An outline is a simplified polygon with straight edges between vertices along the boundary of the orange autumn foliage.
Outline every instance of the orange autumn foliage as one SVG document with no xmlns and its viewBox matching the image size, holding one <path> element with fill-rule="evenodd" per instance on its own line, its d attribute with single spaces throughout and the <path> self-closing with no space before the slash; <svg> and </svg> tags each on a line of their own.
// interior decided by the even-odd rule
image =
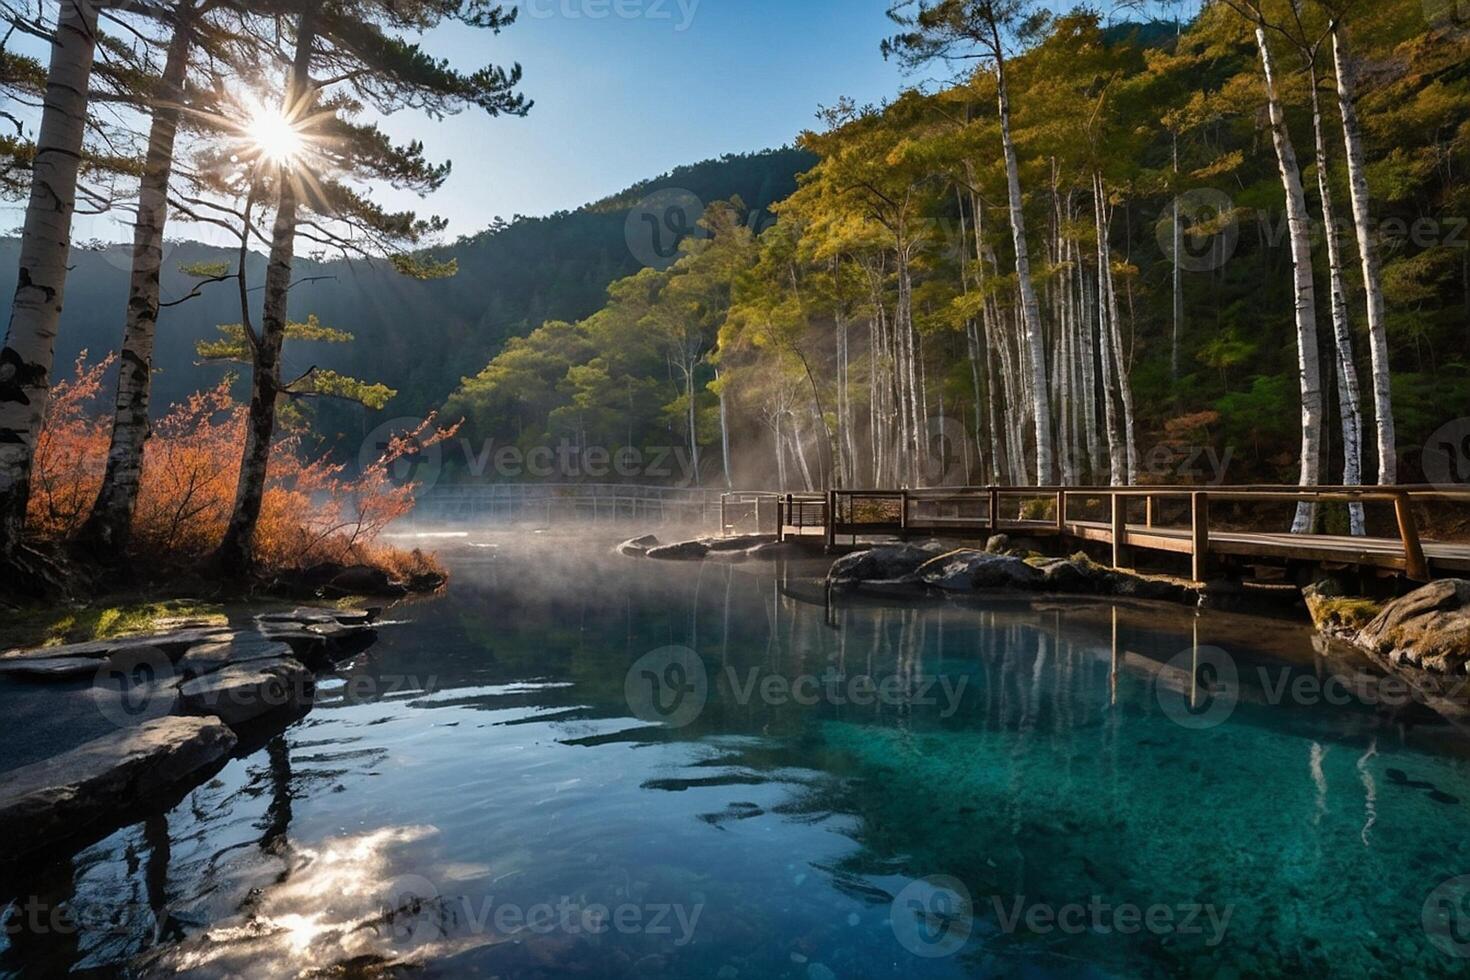
<svg viewBox="0 0 1470 980">
<path fill-rule="evenodd" d="M 449 437 L 454 431 L 436 429 L 432 417 L 414 432 L 395 437 L 378 461 L 351 475 L 344 464 L 306 453 L 304 433 L 288 432 L 275 442 L 255 543 L 256 560 L 267 570 L 307 567 L 320 562 L 375 563 L 401 575 L 434 569 L 433 562 L 416 552 L 406 555 L 377 542 L 386 527 L 413 510 L 416 485 L 394 483 L 391 466 L 406 453 Z M 132 539 L 133 552 L 150 559 L 183 564 L 205 556 L 221 541 L 232 510 L 246 423 L 246 407 L 233 399 L 226 379 L 211 390 L 196 393 L 155 422 L 146 447 Z M 36 537 L 53 541 L 68 539 L 82 527 L 99 490 L 106 466 L 111 416 L 98 408 L 104 375 L 114 358 L 88 366 L 82 353 L 71 376 L 54 385 L 35 457 L 27 527 Z"/>
</svg>

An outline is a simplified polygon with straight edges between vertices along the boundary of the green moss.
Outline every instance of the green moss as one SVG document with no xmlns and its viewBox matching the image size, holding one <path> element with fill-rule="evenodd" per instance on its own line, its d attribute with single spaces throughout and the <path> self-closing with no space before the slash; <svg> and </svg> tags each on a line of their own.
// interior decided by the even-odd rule
<svg viewBox="0 0 1470 980">
<path fill-rule="evenodd" d="M 66 608 L 42 608 L 22 609 L 6 617 L 5 625 L 0 628 L 0 649 L 87 641 L 166 628 L 180 620 L 199 620 L 223 624 L 227 619 L 220 604 L 184 599 L 176 599 Z"/>
<path fill-rule="evenodd" d="M 1361 630 L 1379 614 L 1381 606 L 1370 599 L 1358 597 L 1339 597 L 1313 596 L 1308 598 L 1308 606 L 1317 629 Z"/>
</svg>

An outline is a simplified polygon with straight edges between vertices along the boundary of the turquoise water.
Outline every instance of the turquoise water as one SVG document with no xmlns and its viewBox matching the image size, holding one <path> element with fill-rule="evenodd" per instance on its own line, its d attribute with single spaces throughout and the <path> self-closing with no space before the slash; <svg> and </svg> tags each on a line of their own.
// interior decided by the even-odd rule
<svg viewBox="0 0 1470 980">
<path fill-rule="evenodd" d="M 1464 971 L 1456 943 L 1470 919 L 1461 888 L 1435 889 L 1470 870 L 1470 759 L 1462 737 L 1424 712 L 1271 694 L 1349 671 L 1353 664 L 1321 658 L 1300 629 L 1163 607 L 1084 604 L 824 602 L 812 566 L 666 565 L 609 555 L 603 542 L 520 543 L 489 537 L 453 546 L 454 584 L 444 596 L 398 609 L 377 644 L 321 683 L 315 708 L 283 733 L 261 740 L 173 808 L 4 887 L 8 910 L 0 971 L 46 977 L 70 968 L 110 974 L 283 977 L 330 969 L 438 976 L 731 977 L 1449 975 Z M 1236 688 L 1199 669 L 1195 646 L 1219 647 L 1240 678 Z M 59 908 L 80 926 L 48 924 Z"/>
</svg>

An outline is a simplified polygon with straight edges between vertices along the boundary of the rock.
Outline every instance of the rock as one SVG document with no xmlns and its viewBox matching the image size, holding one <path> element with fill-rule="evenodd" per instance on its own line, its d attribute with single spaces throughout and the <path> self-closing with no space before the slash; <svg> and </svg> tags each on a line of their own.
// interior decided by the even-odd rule
<svg viewBox="0 0 1470 980">
<path fill-rule="evenodd" d="M 1338 581 L 1326 579 L 1305 587 L 1302 591 L 1303 598 L 1317 631 L 1329 636 L 1350 638 L 1368 625 L 1382 611 L 1379 604 L 1365 598 L 1346 596 Z"/>
<path fill-rule="evenodd" d="M 801 558 L 808 554 L 797 542 L 779 542 L 770 541 L 747 549 L 743 554 L 751 561 L 770 561 Z"/>
<path fill-rule="evenodd" d="M 708 546 L 711 552 L 743 552 L 760 545 L 775 542 L 775 536 L 770 534 L 747 534 L 699 539 Z"/>
<path fill-rule="evenodd" d="M 632 538 L 618 545 L 614 550 L 623 555 L 638 557 L 645 555 L 648 550 L 660 546 L 660 542 L 657 536 L 652 533 L 638 537 Z"/>
<path fill-rule="evenodd" d="M 437 592 L 447 584 L 448 577 L 442 573 L 430 571 L 417 573 L 409 577 L 405 586 L 409 592 L 422 594 Z"/>
<path fill-rule="evenodd" d="M 142 648 L 157 648 L 172 657 L 180 655 L 189 647 L 230 631 L 227 626 L 206 627 L 163 633 L 129 636 L 71 644 L 25 649 L 16 649 L 0 654 L 0 662 L 24 659 L 57 659 L 74 657 L 105 658 Z"/>
<path fill-rule="evenodd" d="M 920 567 L 944 551 L 943 547 L 934 542 L 923 545 L 884 546 L 851 553 L 840 558 L 832 565 L 827 578 L 828 584 L 835 587 L 848 587 L 864 581 L 886 581 L 899 580 L 916 575 Z"/>
<path fill-rule="evenodd" d="M 181 657 L 177 664 L 180 673 L 187 679 L 211 673 L 236 664 L 289 657 L 293 653 L 289 645 L 256 632 L 240 632 L 192 647 Z"/>
<path fill-rule="evenodd" d="M 278 659 L 232 665 L 215 672 L 189 680 L 180 686 L 178 710 L 186 714 L 216 715 L 233 728 L 276 710 L 299 707 L 309 701 L 313 676 L 307 668 L 294 659 L 283 657 Z"/>
<path fill-rule="evenodd" d="M 917 572 L 919 579 L 929 586 L 950 592 L 967 592 L 985 588 L 1004 588 L 1033 589 L 1040 585 L 1044 577 L 1042 572 L 1018 558 L 967 549 L 962 549 L 932 559 L 920 567 Z"/>
<path fill-rule="evenodd" d="M 406 594 L 406 588 L 403 584 L 394 582 L 385 570 L 374 566 L 359 564 L 343 568 L 327 582 L 325 587 L 328 594 L 335 592 L 344 595 L 361 595 L 394 596 Z"/>
<path fill-rule="evenodd" d="M 709 553 L 710 549 L 709 544 L 702 540 L 693 540 L 650 548 L 645 553 L 645 557 L 658 560 L 691 561 L 703 560 Z"/>
<path fill-rule="evenodd" d="M 58 756 L 0 775 L 0 854 L 14 857 L 66 838 L 174 787 L 227 756 L 236 745 L 236 736 L 218 717 L 170 717 L 151 720 L 135 727 L 124 728 Z"/>
<path fill-rule="evenodd" d="M 996 554 L 1003 554 L 1009 551 L 1011 547 L 1011 540 L 1006 534 L 997 534 L 990 537 L 986 542 L 985 551 Z"/>
<path fill-rule="evenodd" d="M 1447 674 L 1464 672 L 1470 660 L 1470 581 L 1462 579 L 1444 579 L 1430 584 L 1387 604 L 1377 616 L 1355 635 L 1354 642 L 1371 652 L 1387 658 L 1394 664 L 1406 664 L 1435 673 Z"/>
<path fill-rule="evenodd" d="M 49 658 L 35 657 L 37 658 L 19 658 L 12 660 L 0 660 L 0 674 L 41 679 L 64 679 L 81 676 L 93 675 L 108 662 L 105 658 L 77 657 Z"/>
<path fill-rule="evenodd" d="M 1043 577 L 1041 587 L 1044 591 L 1066 593 L 1090 593 L 1098 591 L 1099 572 L 1103 570 L 1089 561 L 1084 556 L 1048 561 L 1038 567 Z"/>
<path fill-rule="evenodd" d="M 301 607 L 294 610 L 263 613 L 256 616 L 256 622 L 309 624 L 318 623 L 334 623 L 346 625 L 364 625 L 373 623 L 381 612 L 381 608 L 359 609 L 342 609 Z"/>
</svg>

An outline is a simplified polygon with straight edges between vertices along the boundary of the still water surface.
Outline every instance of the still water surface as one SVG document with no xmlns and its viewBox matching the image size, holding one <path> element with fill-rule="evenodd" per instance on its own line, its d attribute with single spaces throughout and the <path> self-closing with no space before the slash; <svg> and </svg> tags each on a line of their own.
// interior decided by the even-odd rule
<svg viewBox="0 0 1470 980">
<path fill-rule="evenodd" d="M 444 595 L 395 610 L 378 643 L 320 683 L 312 712 L 235 760 L 175 807 L 3 888 L 11 904 L 0 946 L 0 972 L 283 977 L 332 968 L 434 976 L 780 977 L 1157 976 L 1455 974 L 1470 912 L 1438 885 L 1470 870 L 1470 753 L 1444 725 L 1406 725 L 1380 708 L 1313 703 L 1272 686 L 1330 671 L 1298 628 L 1163 607 L 995 600 L 971 604 L 852 602 L 826 607 L 813 566 L 668 565 L 611 555 L 605 542 L 564 540 L 533 545 L 486 535 L 452 547 L 453 584 Z M 1241 675 L 1238 699 L 1200 695 L 1195 643 L 1224 649 Z M 80 928 L 46 926 L 51 908 L 65 908 Z"/>
</svg>

